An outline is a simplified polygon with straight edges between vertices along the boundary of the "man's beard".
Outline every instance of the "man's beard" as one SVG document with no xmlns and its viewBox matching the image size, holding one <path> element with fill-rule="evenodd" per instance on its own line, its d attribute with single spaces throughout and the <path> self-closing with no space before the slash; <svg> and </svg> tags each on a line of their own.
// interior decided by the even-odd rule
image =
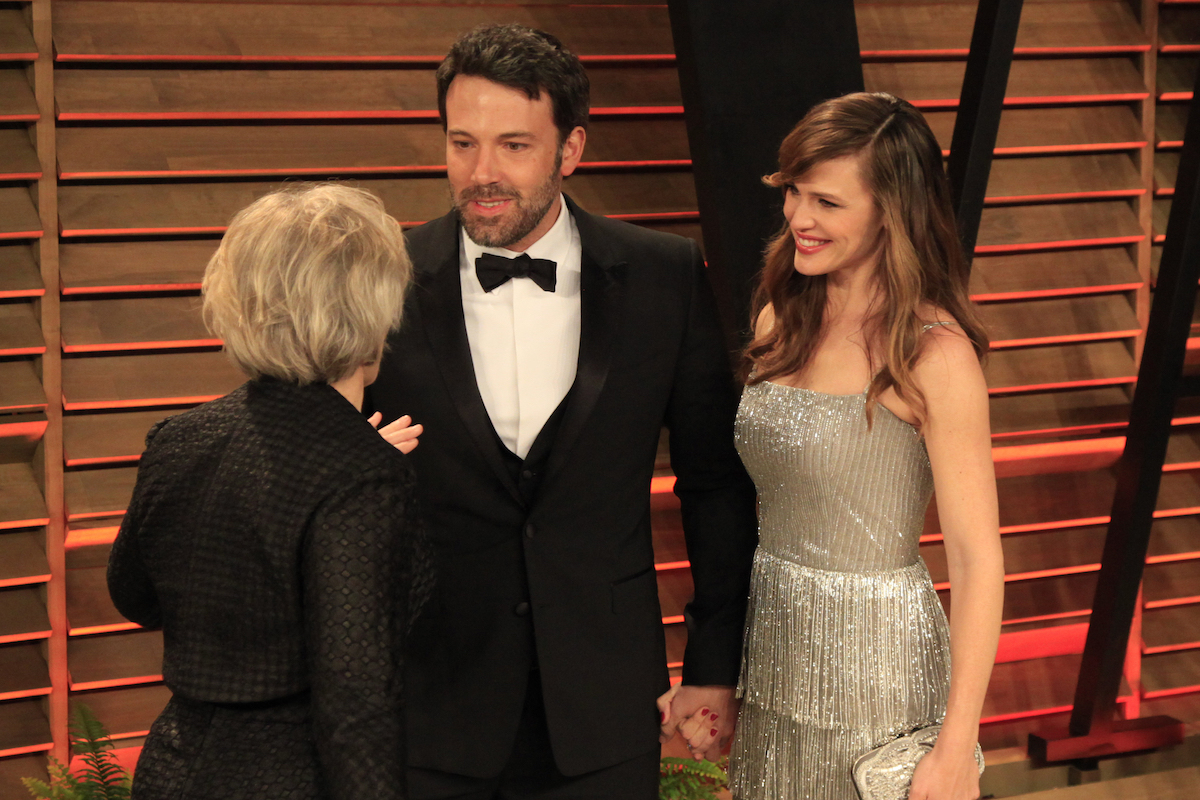
<svg viewBox="0 0 1200 800">
<path fill-rule="evenodd" d="M 561 180 L 556 169 L 528 198 L 507 184 L 475 185 L 468 186 L 455 195 L 451 186 L 451 200 L 467 233 L 476 244 L 487 247 L 506 248 L 520 241 L 533 231 L 548 213 L 561 190 Z M 474 215 L 469 208 L 472 200 L 488 200 L 511 199 L 512 204 L 508 213 L 495 217 L 483 217 Z"/>
</svg>

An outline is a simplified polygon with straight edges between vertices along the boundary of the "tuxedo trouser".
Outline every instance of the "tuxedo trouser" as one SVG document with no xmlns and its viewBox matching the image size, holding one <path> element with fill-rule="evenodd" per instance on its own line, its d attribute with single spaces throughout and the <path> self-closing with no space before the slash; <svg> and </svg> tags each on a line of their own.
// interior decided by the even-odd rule
<svg viewBox="0 0 1200 800">
<path fill-rule="evenodd" d="M 413 767 L 407 773 L 409 800 L 639 800 L 658 800 L 659 752 L 657 748 L 652 752 L 606 768 L 576 776 L 564 776 L 554 763 L 538 671 L 532 671 L 511 757 L 500 775 L 492 778 L 479 778 Z M 603 723 L 580 729 L 580 736 L 604 736 Z"/>
</svg>

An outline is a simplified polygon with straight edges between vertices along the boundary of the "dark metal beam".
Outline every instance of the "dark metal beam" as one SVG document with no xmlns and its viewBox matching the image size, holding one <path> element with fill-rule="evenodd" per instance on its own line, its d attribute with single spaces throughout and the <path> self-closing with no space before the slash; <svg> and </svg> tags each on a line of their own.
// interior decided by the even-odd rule
<svg viewBox="0 0 1200 800">
<path fill-rule="evenodd" d="M 977 237 L 1019 23 L 1023 0 L 979 0 L 947 167 L 963 249 L 968 259 L 972 258 Z"/>
</svg>

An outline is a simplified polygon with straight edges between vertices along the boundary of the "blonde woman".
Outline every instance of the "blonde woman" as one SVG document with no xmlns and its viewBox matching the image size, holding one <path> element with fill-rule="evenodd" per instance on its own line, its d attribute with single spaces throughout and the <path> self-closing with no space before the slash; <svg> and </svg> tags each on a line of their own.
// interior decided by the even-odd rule
<svg viewBox="0 0 1200 800">
<path fill-rule="evenodd" d="M 331 184 L 284 190 L 261 198 L 235 217 L 206 271 L 203 284 L 205 317 L 250 381 L 228 395 L 169 419 L 150 430 L 131 503 L 112 551 L 107 581 L 116 606 L 128 619 L 164 632 L 163 676 L 174 697 L 149 731 L 132 787 L 134 798 L 402 798 L 404 738 L 401 680 L 406 632 L 429 576 L 413 504 L 413 476 L 405 457 L 382 438 L 360 414 L 364 386 L 373 381 L 386 334 L 398 325 L 411 270 L 399 226 L 369 193 Z"/>
<path fill-rule="evenodd" d="M 975 752 L 982 706 L 998 639 L 1003 577 L 986 389 L 980 363 L 988 342 L 967 297 L 967 272 L 952 213 L 940 149 L 918 110 L 891 95 L 858 93 L 827 101 L 812 109 L 780 146 L 780 170 L 765 180 L 783 191 L 785 224 L 769 246 L 755 301 L 755 336 L 746 351 L 747 381 L 737 419 L 737 447 L 760 492 L 760 544 L 755 557 L 741 685 L 742 708 L 731 758 L 732 793 L 747 800 L 855 800 L 851 766 L 860 755 L 914 729 L 943 722 L 937 744 L 918 766 L 911 785 L 911 800 L 971 800 L 980 794 Z M 954 601 L 949 626 L 917 547 L 927 506 L 935 488 Z M 696 752 L 709 748 L 711 726 L 688 721 L 684 730 Z"/>
</svg>

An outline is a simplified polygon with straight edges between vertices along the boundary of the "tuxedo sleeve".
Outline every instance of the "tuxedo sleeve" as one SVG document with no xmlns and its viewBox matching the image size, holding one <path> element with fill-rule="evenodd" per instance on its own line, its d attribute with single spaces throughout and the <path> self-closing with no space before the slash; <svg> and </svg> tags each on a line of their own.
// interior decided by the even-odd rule
<svg viewBox="0 0 1200 800">
<path fill-rule="evenodd" d="M 686 323 L 666 416 L 672 468 L 676 476 L 675 493 L 680 499 L 683 525 L 694 584 L 694 597 L 685 610 L 688 633 L 682 682 L 694 685 L 736 685 L 739 668 L 751 564 L 757 540 L 756 493 L 734 447 L 734 421 L 738 400 L 712 293 L 698 248 L 692 242 L 688 270 Z"/>
</svg>

